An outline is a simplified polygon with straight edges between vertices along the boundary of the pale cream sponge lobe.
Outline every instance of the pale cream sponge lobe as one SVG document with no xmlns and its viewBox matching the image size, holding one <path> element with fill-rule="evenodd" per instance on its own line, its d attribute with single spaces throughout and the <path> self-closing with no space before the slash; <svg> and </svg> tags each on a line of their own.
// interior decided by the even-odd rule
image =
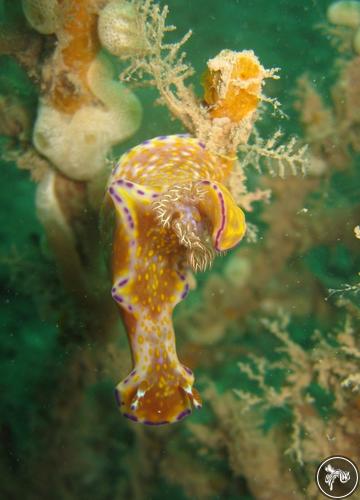
<svg viewBox="0 0 360 500">
<path fill-rule="evenodd" d="M 349 1 L 341 0 L 330 5 L 327 12 L 327 18 L 330 23 L 340 26 L 352 29 L 354 33 L 352 43 L 355 53 L 360 54 L 360 1 Z"/>
<path fill-rule="evenodd" d="M 53 163 L 59 171 L 70 178 L 76 180 L 89 180 L 101 172 L 105 165 L 105 159 L 111 147 L 131 136 L 139 127 L 142 113 L 139 101 L 123 84 L 112 79 L 112 73 L 109 66 L 102 57 L 97 57 L 90 65 L 87 80 L 90 89 L 94 95 L 101 102 L 90 105 L 85 105 L 73 114 L 68 114 L 58 111 L 45 98 L 40 102 L 38 114 L 34 129 L 33 140 L 36 149 Z"/>
<path fill-rule="evenodd" d="M 57 20 L 59 15 L 58 0 L 22 0 L 23 11 L 27 20 L 33 29 L 43 34 L 51 34 L 55 32 L 57 27 Z"/>
<path fill-rule="evenodd" d="M 113 0 L 104 7 L 99 13 L 98 28 L 98 35 L 102 46 L 112 54 L 121 57 L 125 57 L 134 55 L 144 50 L 144 43 L 141 34 L 141 27 L 138 22 L 134 5 L 126 1 L 118 0 Z"/>
<path fill-rule="evenodd" d="M 330 5 L 328 9 L 327 14 L 328 21 L 334 24 L 342 26 L 346 26 L 352 28 L 357 28 L 360 24 L 360 2 L 354 1 L 346 1 L 342 0 L 334 3 Z"/>
</svg>

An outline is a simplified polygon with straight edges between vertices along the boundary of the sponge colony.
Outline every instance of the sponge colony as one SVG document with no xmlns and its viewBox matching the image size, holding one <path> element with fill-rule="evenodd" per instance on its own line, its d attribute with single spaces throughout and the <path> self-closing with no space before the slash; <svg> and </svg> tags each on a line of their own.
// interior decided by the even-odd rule
<svg viewBox="0 0 360 500">
<path fill-rule="evenodd" d="M 357 28 L 360 24 L 360 2 L 354 1 L 339 1 L 330 5 L 327 12 L 327 17 L 328 21 L 336 25 L 349 27 L 352 28 Z"/>
<path fill-rule="evenodd" d="M 31 27 L 40 33 L 45 34 L 51 34 L 55 32 L 57 27 L 57 20 L 59 15 L 58 8 L 58 4 L 57 0 L 22 0 L 22 5 L 25 16 Z"/>
<path fill-rule="evenodd" d="M 39 110 L 34 129 L 33 142 L 38 151 L 46 157 L 64 174 L 73 180 L 89 180 L 101 172 L 105 165 L 105 160 L 110 148 L 133 134 L 138 128 L 141 118 L 141 107 L 137 98 L 119 82 L 113 80 L 108 68 L 102 59 L 98 58 L 91 64 L 87 78 L 92 94 L 99 99 L 98 103 L 81 107 L 73 114 L 64 113 L 58 110 L 48 101 L 44 99 L 40 102 Z"/>
<path fill-rule="evenodd" d="M 360 2 L 356 1 L 346 1 L 342 0 L 334 3 L 328 8 L 327 14 L 327 18 L 329 22 L 338 26 L 349 28 L 354 30 L 353 43 L 353 48 L 356 53 L 360 55 Z"/>
<path fill-rule="evenodd" d="M 235 122 L 239 122 L 253 113 L 256 109 L 261 97 L 261 89 L 263 80 L 265 76 L 265 71 L 252 51 L 248 51 L 236 52 L 228 50 L 223 50 L 214 58 L 208 61 L 208 69 L 204 78 L 204 100 L 209 107 L 211 118 L 222 118 L 226 117 Z"/>
<path fill-rule="evenodd" d="M 119 57 L 127 57 L 141 52 L 144 48 L 137 20 L 135 7 L 131 4 L 120 0 L 113 0 L 104 7 L 99 13 L 98 28 L 98 33 L 101 45 L 112 54 Z"/>
</svg>

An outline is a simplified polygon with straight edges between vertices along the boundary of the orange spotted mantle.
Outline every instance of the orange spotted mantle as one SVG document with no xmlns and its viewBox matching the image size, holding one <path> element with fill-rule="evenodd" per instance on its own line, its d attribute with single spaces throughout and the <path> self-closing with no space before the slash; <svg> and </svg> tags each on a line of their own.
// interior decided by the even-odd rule
<svg viewBox="0 0 360 500">
<path fill-rule="evenodd" d="M 113 282 L 112 295 L 121 310 L 132 352 L 133 370 L 116 388 L 116 399 L 123 415 L 133 421 L 151 425 L 159 425 L 179 421 L 192 412 L 192 408 L 201 408 L 201 399 L 194 386 L 194 376 L 191 370 L 181 363 L 177 357 L 172 319 L 173 309 L 189 292 L 187 273 L 186 250 L 171 226 L 161 224 L 154 210 L 154 202 L 173 186 L 187 184 L 201 187 L 203 195 L 200 199 L 174 199 L 173 212 L 179 216 L 187 217 L 194 230 L 202 234 L 205 228 L 209 228 L 209 236 L 215 252 L 226 250 L 237 244 L 245 232 L 244 216 L 223 184 L 232 169 L 232 161 L 221 158 L 208 151 L 200 141 L 187 135 L 175 135 L 158 137 L 138 145 L 123 156 L 114 168 L 110 178 L 103 213 L 103 225 L 113 230 L 106 233 L 110 235 L 109 244 Z"/>
</svg>

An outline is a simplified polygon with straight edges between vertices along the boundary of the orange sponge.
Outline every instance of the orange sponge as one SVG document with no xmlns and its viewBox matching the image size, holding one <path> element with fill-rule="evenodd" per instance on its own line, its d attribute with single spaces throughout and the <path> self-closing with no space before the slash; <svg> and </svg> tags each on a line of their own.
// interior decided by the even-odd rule
<svg viewBox="0 0 360 500">
<path fill-rule="evenodd" d="M 87 0 L 77 0 L 76 2 L 67 0 L 58 0 L 61 14 L 60 26 L 56 32 L 58 40 L 58 48 L 55 55 L 55 66 L 57 70 L 51 96 L 53 105 L 60 111 L 72 113 L 88 102 L 94 99 L 88 87 L 86 78 L 89 67 L 100 48 L 97 33 L 97 14 L 92 3 Z"/>
<path fill-rule="evenodd" d="M 209 111 L 212 118 L 222 118 L 227 117 L 234 122 L 239 122 L 253 113 L 256 109 L 261 98 L 261 91 L 262 83 L 266 75 L 266 71 L 261 65 L 258 59 L 252 51 L 248 51 L 236 52 L 228 50 L 223 50 L 219 55 L 208 61 L 208 68 L 205 74 L 203 82 L 204 88 L 204 101 L 209 107 Z"/>
</svg>

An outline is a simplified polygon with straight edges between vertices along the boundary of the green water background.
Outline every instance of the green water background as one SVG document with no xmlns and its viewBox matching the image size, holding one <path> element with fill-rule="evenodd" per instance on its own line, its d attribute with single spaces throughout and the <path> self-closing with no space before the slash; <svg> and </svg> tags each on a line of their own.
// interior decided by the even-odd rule
<svg viewBox="0 0 360 500">
<path fill-rule="evenodd" d="M 47 289 L 23 287 L 28 274 L 40 273 L 44 283 L 55 278 L 49 265 L 38 261 L 39 252 L 46 247 L 42 228 L 36 218 L 34 203 L 35 185 L 30 181 L 28 172 L 19 170 L 10 162 L 1 161 L 0 180 L 0 239 L 2 263 L 0 274 L 1 291 L 0 314 L 1 329 L 0 352 L 0 434 L 3 445 L 0 451 L 1 469 L 6 468 L 12 471 L 15 483 L 18 472 L 20 476 L 27 467 L 28 451 L 37 446 L 35 429 L 46 416 L 51 400 L 51 395 L 56 389 L 56 375 L 59 365 L 65 362 L 67 354 L 58 343 L 58 326 L 41 313 L 41 294 L 47 294 Z M 279 98 L 288 119 L 270 116 L 265 121 L 264 130 L 274 130 L 276 119 L 287 135 L 302 134 L 294 107 L 296 79 L 306 72 L 326 99 L 335 75 L 333 64 L 336 54 L 327 37 L 315 26 L 325 21 L 325 13 L 330 1 L 240 0 L 169 0 L 168 4 L 170 9 L 169 21 L 177 26 L 177 37 L 191 29 L 194 34 L 186 46 L 188 57 L 197 72 L 192 82 L 200 90 L 199 82 L 206 61 L 224 48 L 237 50 L 253 49 L 265 67 L 281 67 L 280 80 L 268 82 L 265 90 L 268 96 Z M 120 461 L 113 457 L 127 451 L 132 439 L 128 423 L 121 420 L 112 402 L 112 386 L 118 381 L 104 380 L 93 391 L 101 393 L 108 411 L 108 420 L 103 423 L 113 432 L 114 446 L 111 450 L 100 449 L 99 467 L 105 469 L 98 475 L 110 483 L 119 470 L 114 464 Z M 143 122 L 137 134 L 117 149 L 117 154 L 150 137 L 178 132 L 182 129 L 178 122 L 171 121 L 166 108 L 154 107 L 155 90 L 141 89 L 136 92 L 145 108 Z M 2 56 L 0 60 L 0 90 L 2 94 L 13 93 L 36 106 L 37 92 L 18 65 L 8 57 Z M 187 498 L 182 490 L 159 481 L 157 494 L 152 493 L 148 498 Z M 105 487 L 106 497 L 101 493 L 104 489 L 84 486 L 84 498 L 94 499 L 111 498 L 111 486 Z M 1 0 L 0 5 L 0 21 L 8 21 L 17 9 L 16 2 Z M 355 261 L 340 255 L 339 260 L 344 260 L 343 276 L 338 276 L 339 283 L 347 279 L 356 268 Z M 224 367 L 225 375 L 219 384 L 224 388 L 236 382 L 237 372 L 231 367 Z M 311 262 L 313 271 L 321 274 L 323 256 L 314 256 Z M 121 474 L 127 474 L 126 467 L 120 460 Z M 0 137 L 0 147 L 6 148 L 6 140 Z M 206 416 L 194 416 L 195 420 L 206 421 Z M 206 274 L 199 277 L 200 286 L 206 279 Z M 197 297 L 190 294 L 188 304 Z M 13 491 L 21 491 L 17 484 Z M 221 271 L 221 262 L 216 268 Z"/>
</svg>

